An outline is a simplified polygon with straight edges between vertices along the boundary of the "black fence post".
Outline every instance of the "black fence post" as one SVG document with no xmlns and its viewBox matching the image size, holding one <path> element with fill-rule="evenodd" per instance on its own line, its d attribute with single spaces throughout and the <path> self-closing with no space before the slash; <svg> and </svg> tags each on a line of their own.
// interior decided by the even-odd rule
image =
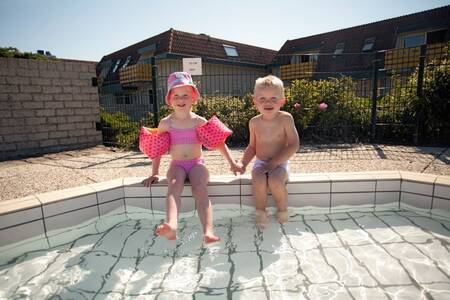
<svg viewBox="0 0 450 300">
<path fill-rule="evenodd" d="M 158 69 L 157 64 L 156 66 L 156 61 L 155 57 L 151 57 L 151 62 L 152 82 L 152 88 L 153 108 L 153 117 L 154 127 L 157 127 L 159 122 L 159 107 L 157 91 Z"/>
<path fill-rule="evenodd" d="M 375 56 L 373 60 L 373 65 L 372 86 L 372 95 L 371 99 L 372 103 L 371 110 L 371 134 L 370 139 L 371 143 L 374 143 L 376 139 L 376 131 L 377 113 L 377 109 L 378 87 L 378 63 L 379 61 L 377 57 L 377 53 L 375 53 Z"/>
<path fill-rule="evenodd" d="M 423 96 L 423 88 L 424 72 L 426 53 L 426 45 L 422 45 L 420 49 L 419 65 L 417 83 L 417 97 L 420 102 Z M 419 130 L 422 113 L 421 109 L 419 109 L 416 113 L 416 118 L 415 129 L 413 138 L 413 142 L 416 146 L 417 145 L 419 141 Z"/>
</svg>

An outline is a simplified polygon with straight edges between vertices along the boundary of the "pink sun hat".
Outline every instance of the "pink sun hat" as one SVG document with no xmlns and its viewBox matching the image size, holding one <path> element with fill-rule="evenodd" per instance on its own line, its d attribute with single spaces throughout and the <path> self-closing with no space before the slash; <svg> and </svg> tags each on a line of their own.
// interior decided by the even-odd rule
<svg viewBox="0 0 450 300">
<path fill-rule="evenodd" d="M 168 89 L 165 98 L 166 103 L 170 106 L 170 104 L 169 99 L 171 90 L 174 88 L 182 86 L 191 86 L 193 89 L 193 100 L 194 104 L 200 97 L 200 94 L 194 83 L 190 74 L 186 72 L 174 72 L 169 75 L 167 82 Z"/>
</svg>

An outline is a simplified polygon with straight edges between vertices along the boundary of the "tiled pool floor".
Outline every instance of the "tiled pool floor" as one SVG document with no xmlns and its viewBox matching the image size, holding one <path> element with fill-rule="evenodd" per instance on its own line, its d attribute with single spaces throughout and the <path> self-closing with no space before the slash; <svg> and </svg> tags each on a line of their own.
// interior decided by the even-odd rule
<svg viewBox="0 0 450 300">
<path fill-rule="evenodd" d="M 215 209 L 215 229 L 222 241 L 205 247 L 202 243 L 201 228 L 197 216 L 190 214 L 180 219 L 178 241 L 172 242 L 153 236 L 154 227 L 164 218 L 164 214 L 150 214 L 137 209 L 126 213 L 122 210 L 89 222 L 16 245 L 0 248 L 0 299 L 204 299 L 435 299 L 450 299 L 450 221 L 446 219 L 432 219 L 414 211 L 393 209 L 385 211 L 361 210 L 313 213 L 305 210 L 291 210 L 289 222 L 281 226 L 272 220 L 264 231 L 255 226 L 251 210 L 225 207 Z"/>
</svg>

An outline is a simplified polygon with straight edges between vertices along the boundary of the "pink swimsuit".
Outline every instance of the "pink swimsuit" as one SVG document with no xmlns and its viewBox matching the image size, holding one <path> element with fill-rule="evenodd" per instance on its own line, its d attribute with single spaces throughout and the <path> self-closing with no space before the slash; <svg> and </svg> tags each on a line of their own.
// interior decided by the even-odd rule
<svg viewBox="0 0 450 300">
<path fill-rule="evenodd" d="M 170 142 L 172 145 L 187 144 L 201 144 L 197 136 L 196 127 L 192 128 L 183 129 L 173 128 L 171 125 L 169 130 L 170 138 Z M 202 165 L 205 163 L 203 157 L 193 159 L 187 160 L 173 160 L 170 162 L 170 166 L 179 166 L 183 168 L 187 174 L 194 166 L 199 164 Z"/>
</svg>

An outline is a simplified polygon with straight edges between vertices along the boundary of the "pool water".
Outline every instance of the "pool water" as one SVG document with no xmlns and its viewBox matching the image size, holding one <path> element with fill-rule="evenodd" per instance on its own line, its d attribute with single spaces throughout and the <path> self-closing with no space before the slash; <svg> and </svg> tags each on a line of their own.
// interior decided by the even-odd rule
<svg viewBox="0 0 450 300">
<path fill-rule="evenodd" d="M 228 206 L 216 207 L 214 219 L 215 231 L 221 238 L 220 242 L 206 246 L 202 244 L 201 226 L 195 213 L 180 216 L 178 241 L 169 241 L 153 235 L 154 229 L 164 217 L 164 213 L 149 213 L 139 209 L 116 210 L 107 216 L 15 245 L 0 248 L 0 299 L 238 299 L 450 299 L 450 219 L 433 219 L 417 211 L 393 209 L 387 210 L 360 209 L 320 212 L 304 209 L 291 209 L 288 223 L 280 225 L 272 218 L 267 228 L 262 230 L 254 224 L 253 209 Z"/>
</svg>

